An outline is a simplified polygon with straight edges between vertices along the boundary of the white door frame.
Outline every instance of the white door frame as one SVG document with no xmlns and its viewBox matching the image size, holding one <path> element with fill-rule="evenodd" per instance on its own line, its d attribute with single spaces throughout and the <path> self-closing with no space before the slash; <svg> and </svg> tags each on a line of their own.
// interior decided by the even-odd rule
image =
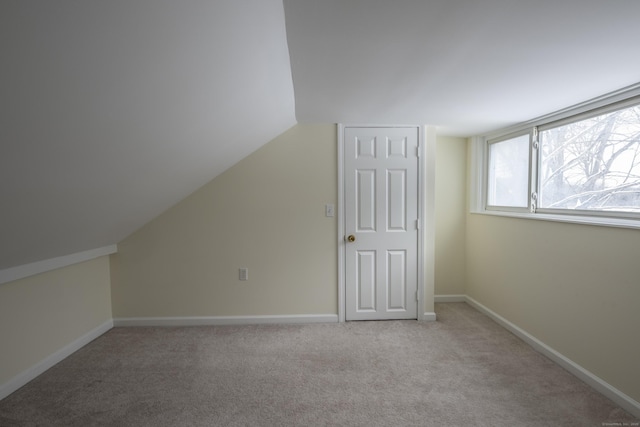
<svg viewBox="0 0 640 427">
<path fill-rule="evenodd" d="M 433 310 L 434 286 L 435 209 L 435 128 L 431 126 L 402 125 L 379 125 L 337 124 L 338 154 L 338 240 L 338 316 L 339 322 L 345 322 L 346 315 L 345 298 L 346 287 L 345 266 L 345 234 L 344 147 L 344 129 L 348 127 L 390 128 L 397 127 L 416 127 L 418 131 L 418 140 L 420 153 L 418 171 L 418 216 L 420 220 L 420 227 L 418 235 L 418 284 L 417 289 L 418 293 L 417 316 L 418 320 L 436 320 L 435 314 Z"/>
</svg>

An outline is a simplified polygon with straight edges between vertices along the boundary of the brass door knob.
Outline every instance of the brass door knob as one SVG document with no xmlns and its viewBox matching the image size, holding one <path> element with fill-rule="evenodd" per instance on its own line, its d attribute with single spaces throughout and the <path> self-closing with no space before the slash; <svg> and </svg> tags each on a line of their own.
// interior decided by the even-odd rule
<svg viewBox="0 0 640 427">
<path fill-rule="evenodd" d="M 349 235 L 347 238 L 348 241 L 350 242 L 354 242 L 356 239 L 354 235 Z"/>
</svg>

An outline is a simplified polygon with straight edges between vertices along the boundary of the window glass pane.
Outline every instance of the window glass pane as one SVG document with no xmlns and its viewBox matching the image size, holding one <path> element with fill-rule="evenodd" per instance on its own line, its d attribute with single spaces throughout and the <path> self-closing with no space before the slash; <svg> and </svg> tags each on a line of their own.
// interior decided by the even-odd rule
<svg viewBox="0 0 640 427">
<path fill-rule="evenodd" d="M 489 149 L 488 192 L 488 205 L 493 206 L 518 207 L 528 207 L 528 185 L 529 163 L 529 134 L 490 144 Z"/>
<path fill-rule="evenodd" d="M 544 208 L 594 210 L 632 212 L 640 212 L 640 106 L 634 106 L 540 132 L 540 145 L 541 155 L 539 207 Z"/>
</svg>

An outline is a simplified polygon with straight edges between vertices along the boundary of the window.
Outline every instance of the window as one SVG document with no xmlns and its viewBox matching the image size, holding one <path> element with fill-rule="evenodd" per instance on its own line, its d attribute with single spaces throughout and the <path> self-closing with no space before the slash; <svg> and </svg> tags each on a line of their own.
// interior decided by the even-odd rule
<svg viewBox="0 0 640 427">
<path fill-rule="evenodd" d="M 529 196 L 529 135 L 525 134 L 513 138 L 489 143 L 488 183 L 487 190 L 488 199 L 487 206 L 514 207 L 528 208 Z"/>
<path fill-rule="evenodd" d="M 601 102 L 596 108 L 585 104 L 572 115 L 569 109 L 562 114 L 550 115 L 547 121 L 538 120 L 517 128 L 512 128 L 510 133 L 482 140 L 484 162 L 477 168 L 484 177 L 482 186 L 477 188 L 484 196 L 477 206 L 476 211 L 546 217 L 542 219 L 558 219 L 562 216 L 582 217 L 582 222 L 607 223 L 596 218 L 612 218 L 611 225 L 619 218 L 633 221 L 623 224 L 640 228 L 640 143 L 640 86 L 634 98 L 608 103 Z"/>
</svg>

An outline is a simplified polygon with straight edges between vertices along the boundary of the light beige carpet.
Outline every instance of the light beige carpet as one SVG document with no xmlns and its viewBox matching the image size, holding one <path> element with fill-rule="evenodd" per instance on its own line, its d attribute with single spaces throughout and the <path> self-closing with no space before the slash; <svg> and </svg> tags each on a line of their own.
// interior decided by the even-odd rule
<svg viewBox="0 0 640 427">
<path fill-rule="evenodd" d="M 629 414 L 467 304 L 437 304 L 438 322 L 426 323 L 411 321 L 357 322 L 341 324 L 233 326 L 170 328 L 115 328 L 0 402 L 0 426 L 561 426 L 601 426 L 605 423 L 638 421 Z"/>
</svg>

